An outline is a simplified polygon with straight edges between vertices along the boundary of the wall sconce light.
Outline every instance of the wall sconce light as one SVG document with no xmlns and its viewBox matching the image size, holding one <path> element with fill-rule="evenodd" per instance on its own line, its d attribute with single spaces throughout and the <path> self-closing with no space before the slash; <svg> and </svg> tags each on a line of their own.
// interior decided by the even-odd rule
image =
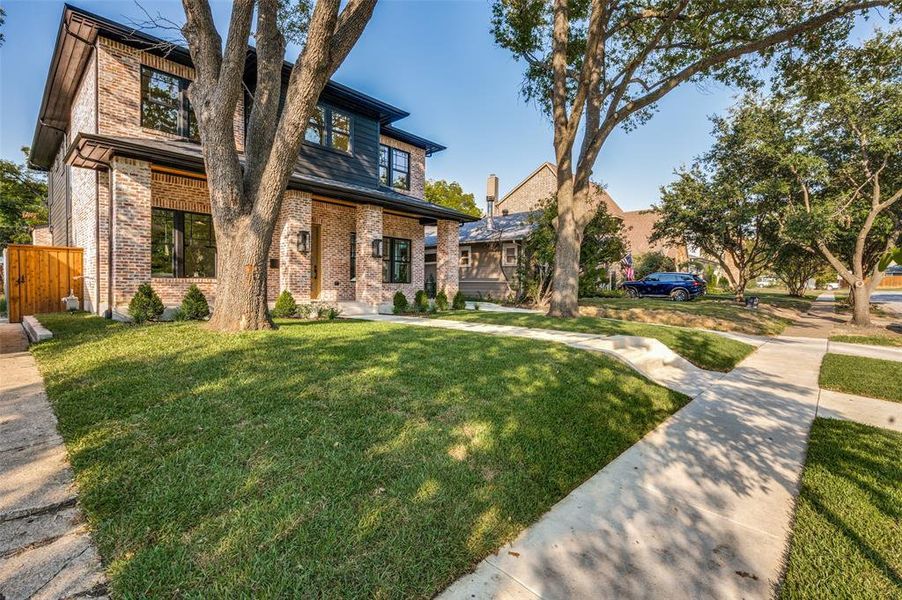
<svg viewBox="0 0 902 600">
<path fill-rule="evenodd" d="M 302 253 L 306 255 L 309 251 L 310 245 L 310 235 L 309 231 L 299 231 L 297 238 L 297 250 Z"/>
<path fill-rule="evenodd" d="M 383 255 L 383 240 L 380 238 L 372 240 L 372 256 L 380 259 Z"/>
</svg>

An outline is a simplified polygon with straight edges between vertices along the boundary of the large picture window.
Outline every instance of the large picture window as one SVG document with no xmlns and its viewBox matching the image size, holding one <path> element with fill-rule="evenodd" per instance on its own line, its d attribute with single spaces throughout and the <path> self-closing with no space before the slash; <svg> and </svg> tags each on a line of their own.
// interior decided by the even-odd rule
<svg viewBox="0 0 902 600">
<path fill-rule="evenodd" d="M 304 138 L 306 142 L 327 147 L 347 153 L 352 153 L 351 136 L 351 117 L 347 114 L 330 107 L 318 106 L 308 123 Z"/>
<path fill-rule="evenodd" d="M 215 278 L 216 260 L 216 248 L 214 231 L 210 215 L 153 208 L 151 227 L 151 277 L 208 278 Z"/>
<path fill-rule="evenodd" d="M 405 189 L 410 190 L 410 153 L 384 145 L 380 145 L 379 164 L 379 179 L 381 184 L 395 188 Z"/>
<path fill-rule="evenodd" d="M 141 71 L 141 123 L 143 127 L 192 139 L 197 141 L 199 137 L 196 119 L 187 96 L 188 80 L 144 66 Z"/>
<path fill-rule="evenodd" d="M 387 237 L 383 239 L 383 282 L 388 283 L 411 283 L 411 241 L 407 239 L 393 238 Z"/>
</svg>

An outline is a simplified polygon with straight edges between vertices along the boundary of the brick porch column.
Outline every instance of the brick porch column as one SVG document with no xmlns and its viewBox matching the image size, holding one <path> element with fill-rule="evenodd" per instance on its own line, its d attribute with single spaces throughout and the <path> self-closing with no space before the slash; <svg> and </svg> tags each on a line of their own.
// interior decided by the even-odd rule
<svg viewBox="0 0 902 600">
<path fill-rule="evenodd" d="M 383 216 L 381 207 L 370 205 L 358 205 L 356 209 L 356 282 L 355 297 L 356 301 L 376 306 L 382 302 L 382 257 L 373 257 L 372 241 L 383 237 Z M 383 252 L 387 251 L 383 246 Z"/>
<path fill-rule="evenodd" d="M 445 220 L 439 220 L 437 224 L 436 291 L 444 291 L 450 301 L 459 289 L 459 231 L 460 225 L 457 221 Z"/>
<path fill-rule="evenodd" d="M 284 196 L 277 229 L 275 233 L 278 237 L 279 251 L 279 291 L 288 290 L 297 301 L 306 301 L 310 300 L 311 286 L 310 254 L 309 248 L 312 244 L 311 224 L 312 202 L 309 194 L 293 190 L 287 190 Z M 298 245 L 301 232 L 306 232 L 308 237 L 308 249 L 306 253 L 299 251 Z"/>
<path fill-rule="evenodd" d="M 113 316 L 125 316 L 127 306 L 140 284 L 150 282 L 151 276 L 151 167 L 150 162 L 118 157 L 114 157 L 111 164 L 113 221 L 112 241 L 113 247 Z"/>
</svg>

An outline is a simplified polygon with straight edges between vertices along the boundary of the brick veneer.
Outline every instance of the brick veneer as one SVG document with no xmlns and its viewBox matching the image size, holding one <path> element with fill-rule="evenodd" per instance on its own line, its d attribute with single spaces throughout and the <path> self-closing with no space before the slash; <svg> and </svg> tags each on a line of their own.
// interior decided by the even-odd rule
<svg viewBox="0 0 902 600">
<path fill-rule="evenodd" d="M 395 191 L 407 195 L 413 196 L 420 199 L 424 199 L 425 175 L 425 150 L 395 139 L 381 134 L 379 143 L 405 151 L 410 153 L 410 190 L 396 189 Z"/>
<path fill-rule="evenodd" d="M 417 219 L 402 216 L 389 213 L 384 213 L 383 218 L 383 236 L 399 238 L 411 240 L 411 282 L 407 284 L 382 283 L 382 301 L 390 301 L 397 290 L 401 290 L 409 300 L 413 300 L 416 291 L 423 290 L 425 286 L 424 243 L 424 228 Z M 379 276 L 381 281 L 381 270 Z"/>
<path fill-rule="evenodd" d="M 148 281 L 150 273 L 151 207 L 151 170 L 149 162 L 118 157 L 112 159 L 113 215 L 113 248 L 114 260 L 113 271 L 114 293 L 114 306 L 119 307 L 126 306 L 136 291 L 139 285 Z"/>
<path fill-rule="evenodd" d="M 311 284 L 310 252 L 301 252 L 298 247 L 301 232 L 311 233 L 312 213 L 312 202 L 309 195 L 295 190 L 288 190 L 285 194 L 279 218 L 274 229 L 273 246 L 275 246 L 278 238 L 279 271 L 279 285 L 277 291 L 288 290 L 296 300 L 310 299 Z M 272 295 L 272 284 L 267 291 Z"/>
<path fill-rule="evenodd" d="M 381 207 L 370 205 L 358 205 L 356 209 L 356 241 L 357 245 L 356 260 L 356 301 L 372 305 L 379 304 L 382 300 L 382 258 L 373 256 L 372 245 L 374 240 L 383 238 L 383 216 Z"/>
<path fill-rule="evenodd" d="M 459 288 L 459 222 L 440 219 L 437 224 L 437 254 L 436 277 L 436 290 L 444 290 L 450 300 Z"/>
</svg>

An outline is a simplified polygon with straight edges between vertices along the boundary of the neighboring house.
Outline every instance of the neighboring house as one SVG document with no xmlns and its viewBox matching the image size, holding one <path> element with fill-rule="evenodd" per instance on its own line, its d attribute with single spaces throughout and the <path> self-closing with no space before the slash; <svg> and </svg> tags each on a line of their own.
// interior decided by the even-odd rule
<svg viewBox="0 0 902 600">
<path fill-rule="evenodd" d="M 32 244 L 38 246 L 49 246 L 53 245 L 53 237 L 48 224 L 43 226 L 38 226 L 33 228 L 32 233 Z"/>
<path fill-rule="evenodd" d="M 216 247 L 203 162 L 195 120 L 185 91 L 194 73 L 188 51 L 77 8 L 65 6 L 29 156 L 32 167 L 48 171 L 50 226 L 53 244 L 84 248 L 84 307 L 90 311 L 120 316 L 140 284 L 150 282 L 168 306 L 178 304 L 190 284 L 196 284 L 212 300 L 216 293 Z M 272 303 L 281 290 L 289 290 L 298 301 L 355 302 L 357 307 L 368 311 L 402 289 L 410 297 L 423 286 L 424 225 L 438 227 L 439 280 L 450 293 L 457 289 L 458 228 L 474 217 L 424 201 L 425 158 L 445 147 L 393 126 L 409 113 L 331 81 L 321 95 L 318 113 L 311 121 L 274 230 L 269 262 L 268 299 Z M 234 141 L 240 153 L 244 143 L 246 97 L 234 116 Z M 254 49 L 248 48 L 244 85 L 253 94 L 256 66 Z M 283 67 L 283 86 L 287 86 L 291 66 Z"/>
<path fill-rule="evenodd" d="M 460 288 L 466 295 L 504 298 L 513 291 L 521 241 L 530 233 L 529 215 L 555 194 L 557 187 L 555 165 L 545 162 L 498 200 L 498 178 L 490 174 L 487 185 L 487 216 L 478 222 L 464 224 L 460 231 Z M 609 214 L 623 221 L 627 245 L 635 259 L 643 253 L 659 249 L 679 261 L 685 260 L 686 250 L 657 243 L 652 245 L 648 239 L 656 219 L 654 213 L 648 210 L 624 212 L 608 193 L 597 185 L 592 184 L 592 197 L 597 202 L 603 202 Z M 436 277 L 432 251 L 438 243 L 434 236 L 426 236 L 426 278 Z"/>
</svg>

